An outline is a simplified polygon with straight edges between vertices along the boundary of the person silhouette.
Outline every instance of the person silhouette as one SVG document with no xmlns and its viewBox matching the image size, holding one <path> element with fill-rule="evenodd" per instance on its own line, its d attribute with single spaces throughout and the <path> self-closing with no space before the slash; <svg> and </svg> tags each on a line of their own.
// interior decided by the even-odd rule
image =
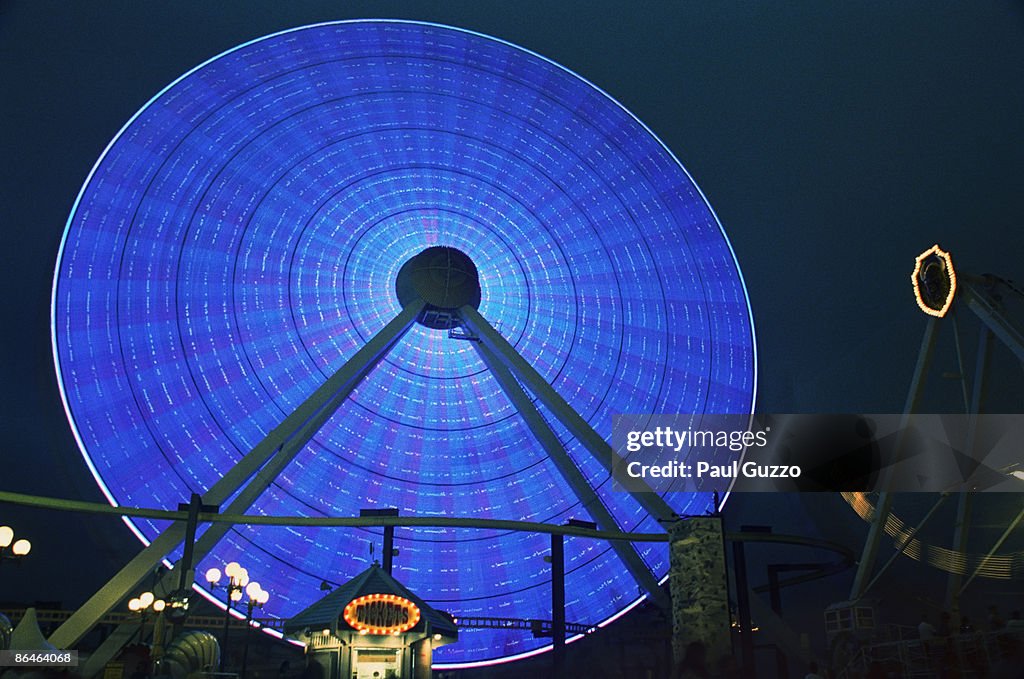
<svg viewBox="0 0 1024 679">
<path fill-rule="evenodd" d="M 687 646 L 683 658 L 677 667 L 673 676 L 674 679 L 689 679 L 710 677 L 711 675 L 707 665 L 707 647 L 702 641 L 692 641 Z"/>
</svg>

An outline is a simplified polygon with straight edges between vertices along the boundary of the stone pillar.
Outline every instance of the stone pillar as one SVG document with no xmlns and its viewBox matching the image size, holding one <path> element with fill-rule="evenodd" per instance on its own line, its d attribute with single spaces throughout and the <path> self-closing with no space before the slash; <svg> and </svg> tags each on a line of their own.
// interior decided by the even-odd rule
<svg viewBox="0 0 1024 679">
<path fill-rule="evenodd" d="M 714 671 L 721 657 L 732 654 L 725 550 L 721 517 L 717 516 L 687 518 L 676 522 L 669 528 L 670 546 L 670 588 L 673 616 L 673 654 L 676 665 L 681 661 L 689 643 L 697 640 L 706 644 L 708 666 Z"/>
</svg>

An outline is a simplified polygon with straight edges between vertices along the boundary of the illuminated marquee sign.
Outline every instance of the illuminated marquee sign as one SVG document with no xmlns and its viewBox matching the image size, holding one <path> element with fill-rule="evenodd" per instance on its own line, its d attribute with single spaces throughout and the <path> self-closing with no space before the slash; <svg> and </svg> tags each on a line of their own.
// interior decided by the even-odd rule
<svg viewBox="0 0 1024 679">
<path fill-rule="evenodd" d="M 371 594 L 353 599 L 345 608 L 343 614 L 344 619 L 349 625 L 363 634 L 385 635 L 402 633 L 414 627 L 419 621 L 421 616 L 420 609 L 411 601 L 396 595 L 386 594 Z"/>
<path fill-rule="evenodd" d="M 916 300 L 923 313 L 942 318 L 948 311 L 952 303 L 957 286 L 955 273 L 949 253 L 940 249 L 938 245 L 934 246 L 917 257 L 912 279 Z"/>
</svg>

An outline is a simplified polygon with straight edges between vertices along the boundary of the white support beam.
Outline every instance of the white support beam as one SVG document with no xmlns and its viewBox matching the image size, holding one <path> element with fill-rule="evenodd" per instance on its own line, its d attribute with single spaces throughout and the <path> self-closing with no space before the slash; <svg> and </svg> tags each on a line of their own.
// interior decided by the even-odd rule
<svg viewBox="0 0 1024 679">
<path fill-rule="evenodd" d="M 622 460 L 611 447 L 503 337 L 472 306 L 463 306 L 459 311 L 461 318 L 470 331 L 494 353 L 497 357 L 552 413 L 602 466 L 610 472 L 621 464 Z M 667 522 L 678 518 L 675 512 L 662 497 L 653 491 L 633 494 L 636 499 L 650 515 L 661 521 Z"/>
<path fill-rule="evenodd" d="M 507 396 L 545 452 L 555 465 L 560 474 L 602 531 L 622 532 L 618 523 L 596 493 L 534 404 L 506 366 L 499 361 L 491 349 L 485 344 L 475 343 L 477 350 Z M 669 604 L 668 599 L 633 544 L 619 541 L 610 541 L 610 545 L 627 569 L 642 588 L 646 590 L 655 604 L 667 611 Z"/>
<path fill-rule="evenodd" d="M 418 301 L 407 306 L 294 411 L 290 414 L 203 495 L 203 504 L 219 505 L 242 490 L 228 508 L 229 513 L 244 513 L 332 415 L 344 400 L 403 336 L 423 309 L 425 303 Z M 49 642 L 59 649 L 71 648 L 144 579 L 162 559 L 184 539 L 186 522 L 178 521 L 170 526 L 137 555 L 51 635 Z M 215 524 L 198 541 L 194 558 L 198 563 L 231 528 L 230 524 Z M 160 584 L 173 589 L 177 574 L 166 573 Z M 87 678 L 95 667 L 85 666 L 81 672 Z"/>
</svg>

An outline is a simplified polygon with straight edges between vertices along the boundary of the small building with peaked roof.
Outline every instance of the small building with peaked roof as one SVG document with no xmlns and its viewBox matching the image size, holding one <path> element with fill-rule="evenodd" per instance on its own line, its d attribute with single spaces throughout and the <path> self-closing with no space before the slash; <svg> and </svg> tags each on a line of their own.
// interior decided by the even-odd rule
<svg viewBox="0 0 1024 679">
<path fill-rule="evenodd" d="M 372 566 L 287 621 L 284 628 L 286 634 L 306 644 L 308 661 L 320 667 L 309 674 L 328 679 L 430 679 L 433 649 L 457 641 L 458 631 L 455 620 L 448 614 L 433 608 L 374 562 Z"/>
</svg>

